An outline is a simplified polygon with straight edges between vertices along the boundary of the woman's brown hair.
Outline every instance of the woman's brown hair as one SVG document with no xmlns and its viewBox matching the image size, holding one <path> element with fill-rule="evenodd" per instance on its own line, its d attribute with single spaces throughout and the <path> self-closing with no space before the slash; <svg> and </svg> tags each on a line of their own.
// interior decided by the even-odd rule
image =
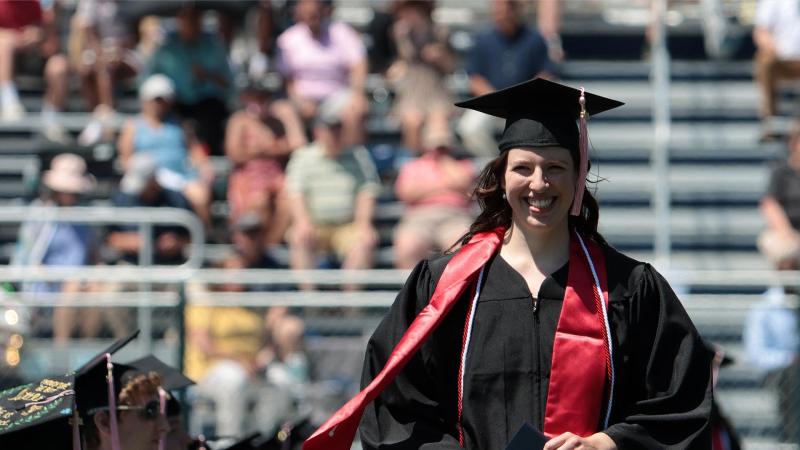
<svg viewBox="0 0 800 450">
<path fill-rule="evenodd" d="M 486 164 L 478 177 L 473 196 L 477 201 L 481 212 L 470 227 L 468 232 L 457 242 L 464 245 L 477 233 L 494 230 L 498 227 L 510 228 L 512 221 L 512 209 L 504 197 L 504 190 L 501 183 L 506 167 L 508 152 L 506 151 Z M 601 244 L 608 244 L 598 230 L 599 214 L 599 205 L 588 189 L 585 188 L 580 216 L 569 216 L 569 224 L 580 232 L 583 236 Z"/>
</svg>

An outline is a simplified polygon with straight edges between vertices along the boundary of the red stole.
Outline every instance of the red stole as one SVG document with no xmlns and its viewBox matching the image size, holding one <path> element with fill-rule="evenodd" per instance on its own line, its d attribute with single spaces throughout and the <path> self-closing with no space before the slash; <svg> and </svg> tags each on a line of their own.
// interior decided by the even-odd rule
<svg viewBox="0 0 800 450">
<path fill-rule="evenodd" d="M 592 294 L 592 278 L 583 253 L 577 243 L 571 241 L 571 248 L 568 287 L 557 329 L 545 422 L 545 433 L 559 433 L 563 430 L 582 435 L 592 434 L 598 427 L 605 380 L 605 360 L 601 357 L 603 321 L 596 316 L 599 306 Z M 304 442 L 302 450 L 349 450 L 366 406 L 382 392 L 416 352 L 470 285 L 474 283 L 480 270 L 500 248 L 505 230 L 500 228 L 493 231 L 476 234 L 448 263 L 427 306 L 420 312 L 391 353 L 384 367 L 368 386 L 344 405 Z M 605 266 L 601 250 L 596 244 L 586 241 L 593 260 L 605 294 Z M 584 342 L 589 344 L 586 348 L 582 348 Z"/>
<path fill-rule="evenodd" d="M 555 336 L 543 432 L 551 438 L 568 431 L 583 437 L 596 433 L 600 420 L 607 378 L 611 362 L 607 343 L 604 317 L 599 295 L 596 290 L 595 280 L 577 236 L 570 240 L 570 251 L 569 274 L 562 308 Z M 601 249 L 595 242 L 588 240 L 583 240 L 591 257 L 603 297 L 602 301 L 608 304 L 605 260 Z"/>
<path fill-rule="evenodd" d="M 429 303 L 416 317 L 390 355 L 384 367 L 368 386 L 344 405 L 309 437 L 303 444 L 303 450 L 350 450 L 365 406 L 380 394 L 419 349 L 424 341 L 440 323 L 468 286 L 474 283 L 479 271 L 501 245 L 505 230 L 499 228 L 493 231 L 476 234 L 448 263 L 437 285 Z"/>
</svg>

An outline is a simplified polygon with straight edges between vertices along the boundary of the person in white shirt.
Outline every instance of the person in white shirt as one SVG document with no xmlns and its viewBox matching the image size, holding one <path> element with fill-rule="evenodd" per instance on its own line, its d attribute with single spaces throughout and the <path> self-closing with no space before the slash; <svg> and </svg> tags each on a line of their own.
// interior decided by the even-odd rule
<svg viewBox="0 0 800 450">
<path fill-rule="evenodd" d="M 755 76 L 761 96 L 760 113 L 762 119 L 769 119 L 777 114 L 776 103 L 776 89 L 778 80 L 790 78 L 800 78 L 800 0 L 760 0 L 757 9 L 753 36 L 757 49 L 755 57 Z"/>
</svg>

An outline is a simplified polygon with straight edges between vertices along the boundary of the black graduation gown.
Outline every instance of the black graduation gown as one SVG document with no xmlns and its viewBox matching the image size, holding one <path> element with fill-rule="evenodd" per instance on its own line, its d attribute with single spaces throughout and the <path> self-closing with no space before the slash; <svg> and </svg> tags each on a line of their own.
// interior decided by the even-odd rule
<svg viewBox="0 0 800 450">
<path fill-rule="evenodd" d="M 711 445 L 709 424 L 712 400 L 710 358 L 686 312 L 666 281 L 649 265 L 631 259 L 605 246 L 609 295 L 609 318 L 612 331 L 616 382 L 610 426 L 604 430 L 621 449 L 709 449 Z M 536 298 L 532 296 L 522 276 L 498 255 L 487 262 L 482 289 L 478 300 L 464 379 L 463 416 L 465 447 L 470 450 L 502 450 L 525 420 L 542 430 L 555 333 L 567 281 L 568 263 L 545 280 Z M 366 408 L 359 431 L 364 449 L 459 449 L 457 422 L 457 378 L 469 293 L 467 291 L 387 390 Z M 426 305 L 451 255 L 419 263 L 368 344 L 362 378 L 362 388 L 377 374 L 417 313 Z"/>
</svg>

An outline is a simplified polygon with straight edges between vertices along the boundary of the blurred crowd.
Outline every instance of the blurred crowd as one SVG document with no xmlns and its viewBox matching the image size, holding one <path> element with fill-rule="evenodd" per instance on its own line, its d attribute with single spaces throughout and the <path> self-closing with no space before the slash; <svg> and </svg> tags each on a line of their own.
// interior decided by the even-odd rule
<svg viewBox="0 0 800 450">
<path fill-rule="evenodd" d="M 433 252 L 448 250 L 468 230 L 474 207 L 469 196 L 477 175 L 474 160 L 493 155 L 499 121 L 479 114 L 457 117 L 452 105 L 456 96 L 447 80 L 458 68 L 451 30 L 434 19 L 435 2 L 424 0 L 383 1 L 363 33 L 334 17 L 334 3 L 326 0 L 270 1 L 230 1 L 0 0 L 0 125 L 39 119 L 42 137 L 62 150 L 42 171 L 40 193 L 31 205 L 47 208 L 101 204 L 119 207 L 169 207 L 194 212 L 205 228 L 208 243 L 223 244 L 229 251 L 209 264 L 223 269 L 318 268 L 368 269 L 374 267 L 381 242 L 392 244 L 391 265 L 405 270 Z M 199 382 L 195 394 L 214 403 L 214 431 L 221 436 L 241 436 L 252 428 L 253 398 L 267 398 L 270 404 L 258 417 L 292 410 L 301 403 L 311 370 L 304 349 L 303 312 L 285 308 L 191 307 L 185 313 L 185 372 Z M 23 222 L 12 264 L 23 266 L 179 264 L 186 260 L 191 237 L 184 227 L 158 224 L 144 237 L 136 225 L 112 224 L 103 228 L 35 216 Z M 563 54 L 558 37 L 559 2 L 491 1 L 491 22 L 477 27 L 472 48 L 465 56 L 469 95 L 478 95 L 538 76 L 554 77 Z M 121 308 L 40 308 L 31 316 L 33 336 L 52 336 L 56 345 L 66 345 L 73 337 L 123 336 L 132 331 L 133 312 Z M 382 161 L 367 138 L 367 124 L 376 102 L 370 80 L 379 79 L 379 91 L 390 93 L 383 118 L 399 127 L 401 138 Z M 34 296 L 56 293 L 77 298 L 87 293 L 129 289 L 109 282 L 25 283 L 14 288 Z M 91 170 L 90 150 L 111 144 L 117 174 L 110 192 Z M 375 223 L 379 197 L 400 201 L 404 208 L 391 232 L 382 236 Z M 270 287 L 232 283 L 194 287 L 196 295 L 266 290 Z M 44 95 L 39 112 L 24 103 L 25 80 L 43 79 Z M 81 111 L 86 118 L 80 130 L 65 126 L 65 118 Z M 211 211 L 215 202 L 225 204 L 224 219 Z M 145 244 L 153 244 L 150 256 L 140 253 Z M 541 28 L 530 24 L 537 9 Z M 131 89 L 139 105 L 131 105 Z M 297 289 L 315 289 L 308 283 Z"/>
<path fill-rule="evenodd" d="M 204 226 L 209 243 L 224 244 L 229 251 L 210 264 L 223 269 L 314 268 L 368 269 L 376 266 L 380 244 L 390 242 L 392 266 L 407 270 L 432 252 L 448 250 L 466 232 L 475 211 L 470 195 L 481 162 L 495 154 L 500 119 L 470 110 L 458 116 L 452 105 L 459 95 L 480 95 L 536 77 L 556 78 L 565 56 L 559 36 L 560 1 L 490 0 L 490 21 L 474 27 L 466 54 L 453 47 L 453 30 L 436 21 L 434 0 L 392 0 L 379 3 L 363 31 L 337 20 L 332 0 L 230 1 L 0 0 L 0 125 L 38 118 L 42 136 L 62 150 L 42 173 L 40 194 L 32 206 L 61 207 L 99 203 L 122 207 L 172 207 L 194 212 Z M 301 404 L 312 371 L 304 349 L 303 312 L 285 308 L 192 307 L 186 309 L 186 374 L 199 382 L 195 392 L 214 403 L 216 434 L 239 437 L 250 429 L 255 397 L 289 409 Z M 136 225 L 111 225 L 103 229 L 36 216 L 22 224 L 12 265 L 38 266 L 179 264 L 185 261 L 191 236 L 184 227 L 158 224 L 144 237 Z M 800 9 L 796 0 L 759 0 L 756 10 L 754 76 L 759 92 L 764 141 L 778 139 L 772 123 L 779 114 L 782 80 L 800 78 Z M 761 206 L 767 227 L 757 246 L 777 270 L 797 270 L 800 265 L 800 127 L 790 135 L 788 157 L 776 167 Z M 784 299 L 795 291 L 774 288 L 748 324 L 745 343 L 758 366 L 774 374 L 797 362 L 797 321 Z M 56 308 L 33 316 L 32 329 L 62 345 L 74 337 L 123 336 L 131 331 L 132 311 Z M 32 295 L 58 293 L 71 296 L 127 288 L 98 282 L 49 282 L 13 286 Z M 98 145 L 112 145 L 118 174 L 111 192 L 104 192 L 83 156 Z M 396 200 L 404 207 L 389 235 L 378 228 L 378 200 Z M 38 112 L 24 103 L 24 76 L 43 79 L 45 92 Z M 196 287 L 198 295 L 269 290 L 269 286 L 231 283 Z M 387 121 L 400 130 L 400 140 L 389 145 L 369 140 L 368 124 L 379 130 Z M 467 72 L 467 92 L 456 92 L 450 83 L 454 72 Z M 80 130 L 64 126 L 69 112 L 88 115 Z M 143 242 L 153 243 L 151 261 L 140 261 Z M 124 104 L 130 92 L 135 91 L 136 107 Z M 224 215 L 214 211 L 214 202 L 224 204 Z M 77 87 L 80 102 L 70 101 Z"/>
</svg>

